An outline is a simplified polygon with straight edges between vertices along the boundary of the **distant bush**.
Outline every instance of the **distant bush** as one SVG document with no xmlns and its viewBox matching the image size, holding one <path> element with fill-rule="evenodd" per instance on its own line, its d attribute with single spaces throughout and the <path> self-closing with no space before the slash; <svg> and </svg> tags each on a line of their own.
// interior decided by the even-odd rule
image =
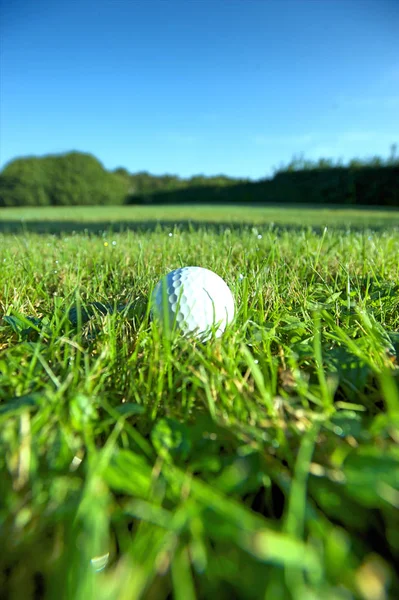
<svg viewBox="0 0 399 600">
<path fill-rule="evenodd" d="M 381 205 L 399 207 L 399 162 L 396 156 L 396 146 L 392 144 L 390 157 L 386 159 L 375 157 L 366 160 L 354 159 L 344 166 L 341 162 L 322 158 L 317 161 L 310 161 L 301 156 L 293 158 L 290 163 L 277 169 L 272 178 L 253 181 L 218 175 L 211 177 L 196 175 L 185 179 L 175 175 L 168 174 L 157 176 L 144 171 L 132 174 L 121 166 L 110 173 L 93 155 L 77 152 L 71 152 L 67 154 L 20 158 L 9 163 L 0 174 L 0 206 L 80 205 L 157 204 L 191 203 L 208 204 L 304 203 L 318 205 L 338 204 L 359 205 Z"/>
<path fill-rule="evenodd" d="M 279 172 L 273 178 L 256 182 L 249 182 L 226 186 L 205 186 L 189 187 L 177 190 L 156 192 L 139 196 L 129 196 L 128 203 L 133 204 L 261 204 L 269 203 L 286 204 L 338 205 L 337 204 L 399 207 L 399 167 L 359 167 L 355 168 L 341 167 Z"/>
<path fill-rule="evenodd" d="M 41 165 L 41 159 L 34 157 L 28 157 L 15 160 L 4 168 L 0 176 L 0 206 L 15 206 L 24 205 L 35 206 L 50 205 L 48 178 Z"/>
<path fill-rule="evenodd" d="M 290 162 L 286 165 L 282 164 L 278 167 L 274 169 L 274 175 L 282 173 L 304 171 L 324 170 L 341 168 L 358 169 L 362 169 L 368 167 L 399 167 L 399 158 L 397 155 L 397 144 L 392 144 L 390 148 L 390 154 L 385 158 L 378 156 L 374 156 L 367 158 L 353 158 L 345 165 L 342 159 L 322 158 L 315 160 L 305 158 L 304 154 L 294 155 Z"/>
<path fill-rule="evenodd" d="M 399 207 L 399 166 L 356 166 L 350 167 L 340 167 L 318 168 L 300 171 L 283 171 L 276 174 L 270 184 L 275 190 L 281 201 L 315 204 L 382 205 Z M 268 181 L 263 184 L 268 188 Z"/>
<path fill-rule="evenodd" d="M 212 176 L 196 175 L 186 179 L 175 175 L 166 174 L 158 176 L 157 176 L 144 171 L 132 174 L 128 177 L 130 182 L 129 189 L 129 200 L 134 203 L 134 197 L 141 196 L 151 195 L 164 192 L 173 192 L 175 191 L 214 186 L 227 186 L 236 185 L 247 180 L 229 177 L 222 175 Z M 117 169 L 113 173 L 124 171 L 123 169 Z"/>
<path fill-rule="evenodd" d="M 128 192 L 128 182 L 121 174 L 108 172 L 93 155 L 76 152 L 72 152 L 62 155 L 50 155 L 39 158 L 31 157 L 17 159 L 8 164 L 3 170 L 0 176 L 0 206 L 49 205 L 80 205 L 123 204 Z"/>
</svg>

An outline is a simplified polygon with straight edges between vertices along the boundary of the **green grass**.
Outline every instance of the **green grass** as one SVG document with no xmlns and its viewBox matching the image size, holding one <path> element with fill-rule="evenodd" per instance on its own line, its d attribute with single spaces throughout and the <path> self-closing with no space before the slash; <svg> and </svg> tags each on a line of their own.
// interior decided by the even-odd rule
<svg viewBox="0 0 399 600">
<path fill-rule="evenodd" d="M 374 208 L 334 207 L 307 207 L 289 206 L 285 207 L 273 206 L 246 206 L 177 205 L 173 206 L 107 206 L 87 207 L 83 206 L 71 207 L 25 207 L 0 209 L 0 231 L 20 230 L 24 228 L 31 231 L 42 230 L 51 232 L 79 230 L 79 226 L 90 231 L 96 231 L 110 228 L 114 229 L 145 226 L 152 228 L 161 223 L 171 226 L 184 223 L 193 226 L 207 222 L 211 224 L 239 225 L 244 224 L 273 224 L 277 226 L 326 226 L 383 228 L 388 227 L 399 227 L 399 210 L 378 210 Z"/>
<path fill-rule="evenodd" d="M 395 565 L 399 560 L 399 366 L 399 233 L 395 226 L 373 232 L 373 224 L 395 225 L 396 213 L 371 213 L 370 229 L 364 229 L 366 212 L 359 215 L 339 211 L 318 214 L 270 209 L 246 209 L 247 222 L 259 223 L 252 227 L 156 227 L 147 231 L 73 233 L 67 227 L 63 234 L 1 234 L 0 269 L 0 538 L 1 542 L 0 589 L 6 598 L 64 598 L 73 600 L 231 598 L 368 600 L 397 598 L 399 591 Z M 181 265 L 200 265 L 218 272 L 232 288 L 237 304 L 237 316 L 222 338 L 203 344 L 176 337 L 168 341 L 149 318 L 148 296 L 161 275 Z M 130 219 L 178 221 L 182 220 L 228 223 L 243 217 L 242 209 L 219 208 L 215 213 L 185 208 L 129 209 L 92 209 L 31 213 L 41 221 Z M 22 213 L 14 210 L 1 212 L 3 219 L 18 220 Z M 92 302 L 104 303 L 109 309 L 90 312 Z M 275 223 L 297 225 L 287 229 L 270 226 L 271 214 Z M 320 225 L 318 232 L 300 223 Z"/>
</svg>

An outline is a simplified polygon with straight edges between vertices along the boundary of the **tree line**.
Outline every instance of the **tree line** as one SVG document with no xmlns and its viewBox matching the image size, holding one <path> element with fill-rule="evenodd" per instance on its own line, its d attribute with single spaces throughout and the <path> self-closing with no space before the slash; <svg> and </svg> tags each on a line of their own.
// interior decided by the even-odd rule
<svg viewBox="0 0 399 600">
<path fill-rule="evenodd" d="M 202 175 L 185 178 L 168 174 L 159 176 L 144 172 L 132 173 L 121 167 L 111 171 L 106 170 L 98 159 L 91 154 L 76 152 L 38 157 L 32 156 L 15 159 L 6 165 L 0 173 L 0 207 L 17 206 L 98 205 L 192 203 L 287 203 L 381 205 L 399 207 L 399 161 L 396 155 L 396 146 L 392 145 L 390 156 L 386 159 L 375 157 L 366 160 L 354 159 L 345 165 L 341 162 L 323 158 L 317 161 L 309 161 L 302 156 L 294 157 L 291 162 L 276 169 L 272 177 L 254 181 L 220 175 L 209 177 Z"/>
</svg>

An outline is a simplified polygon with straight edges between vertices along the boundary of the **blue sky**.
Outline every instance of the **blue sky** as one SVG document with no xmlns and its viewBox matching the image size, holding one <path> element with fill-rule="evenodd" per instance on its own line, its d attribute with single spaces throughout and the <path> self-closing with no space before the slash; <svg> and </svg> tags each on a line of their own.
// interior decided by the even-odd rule
<svg viewBox="0 0 399 600">
<path fill-rule="evenodd" d="M 12 0 L 0 0 L 0 167 L 15 157 L 78 150 L 93 153 L 108 169 L 124 166 L 131 172 L 172 173 L 186 176 L 202 173 L 260 178 L 270 174 L 273 167 L 289 161 L 295 153 L 310 158 L 328 157 L 348 159 L 357 156 L 388 155 L 391 143 L 399 143 L 399 2 L 395 0 L 279 0 L 135 0 Z"/>
</svg>

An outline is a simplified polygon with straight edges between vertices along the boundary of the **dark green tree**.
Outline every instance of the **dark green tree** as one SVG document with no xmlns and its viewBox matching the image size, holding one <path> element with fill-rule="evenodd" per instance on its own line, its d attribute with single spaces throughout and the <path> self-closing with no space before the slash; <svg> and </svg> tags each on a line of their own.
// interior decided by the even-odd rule
<svg viewBox="0 0 399 600">
<path fill-rule="evenodd" d="M 0 205 L 6 206 L 29 205 L 68 205 L 123 204 L 128 193 L 129 181 L 120 174 L 108 172 L 98 160 L 92 155 L 79 152 L 71 152 L 63 155 L 50 155 L 39 158 L 20 158 L 9 163 L 2 171 L 0 181 Z"/>
<path fill-rule="evenodd" d="M 41 159 L 34 157 L 28 157 L 24 158 L 20 158 L 10 163 L 5 167 L 0 175 L 0 206 L 16 206 L 21 205 L 36 206 L 41 206 L 50 204 L 49 186 L 48 178 L 42 164 Z"/>
</svg>

